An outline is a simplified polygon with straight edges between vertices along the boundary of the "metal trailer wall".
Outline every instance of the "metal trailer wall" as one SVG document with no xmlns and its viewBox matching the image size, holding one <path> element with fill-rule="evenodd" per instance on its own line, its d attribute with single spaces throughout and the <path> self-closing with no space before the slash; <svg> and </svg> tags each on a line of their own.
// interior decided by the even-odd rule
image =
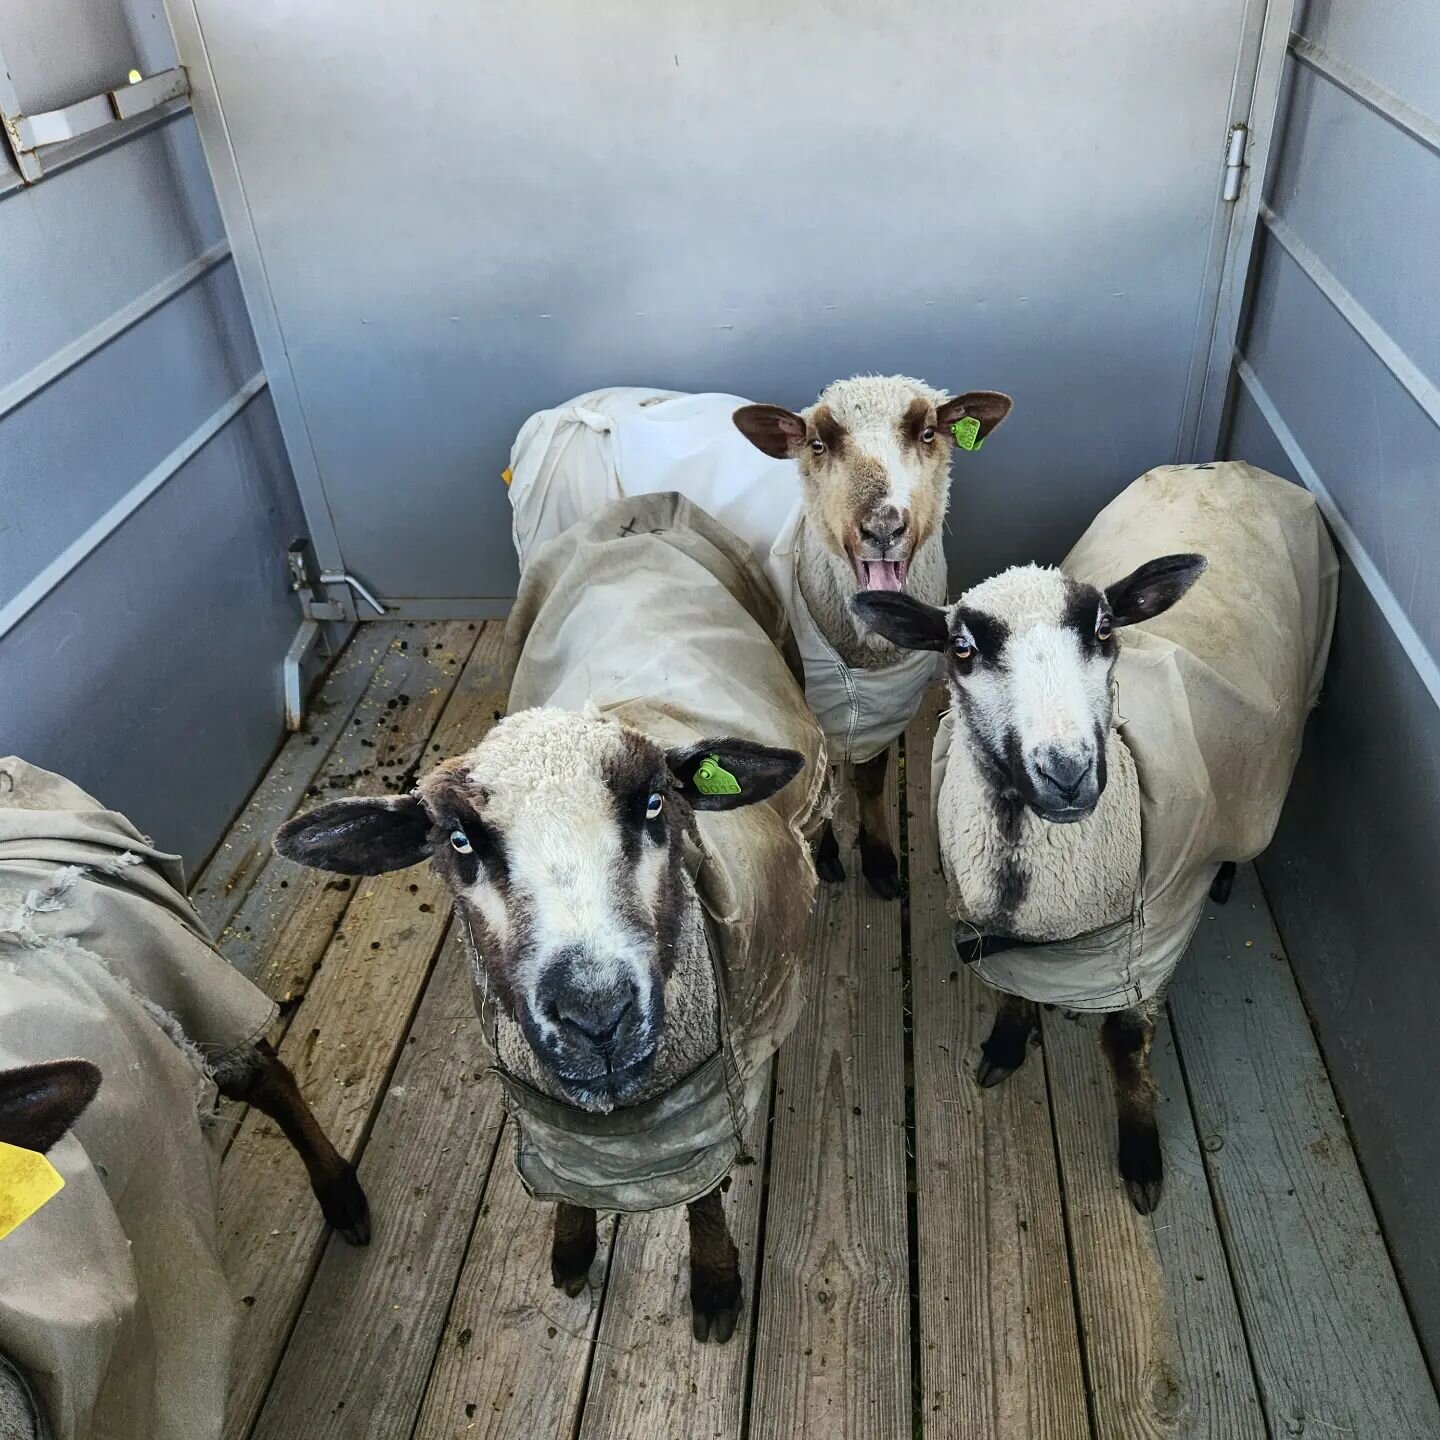
<svg viewBox="0 0 1440 1440">
<path fill-rule="evenodd" d="M 0 141 L 0 749 L 69 775 L 193 864 L 213 846 L 273 750 L 282 732 L 281 661 L 301 618 L 288 584 L 284 547 L 304 526 L 192 116 L 183 106 L 174 118 L 26 187 Z M 163 9 L 137 0 L 0 0 L 0 51 L 25 114 L 65 105 L 122 83 L 132 65 L 148 75 L 177 63 Z"/>
<path fill-rule="evenodd" d="M 1232 124 L 1249 124 L 1253 163 L 1263 164 L 1291 0 L 1089 0 L 1089 4 L 847 0 L 495 5 L 448 0 L 411 8 L 370 0 L 168 0 L 209 155 L 321 564 L 352 572 L 404 615 L 501 613 L 517 581 L 501 474 L 516 430 L 530 412 L 606 384 L 725 391 L 799 407 L 840 374 L 903 371 L 951 388 L 996 387 L 1015 394 L 1015 417 L 982 454 L 958 457 L 949 550 L 957 582 L 1005 561 L 1060 557 L 1101 503 L 1150 465 L 1213 451 L 1234 331 L 1226 252 L 1248 253 L 1249 186 L 1223 190 Z"/>
<path fill-rule="evenodd" d="M 1249 318 L 1239 351 L 1228 451 L 1300 480 L 1320 495 L 1346 556 L 1337 632 L 1326 692 L 1310 726 L 1295 788 L 1262 875 L 1326 1052 L 1432 1365 L 1440 1365 L 1440 1044 L 1440 674 L 1440 86 L 1440 9 L 1411 0 L 1358 5 L 1341 0 L 1313 0 L 1298 14 L 1255 260 Z"/>
</svg>

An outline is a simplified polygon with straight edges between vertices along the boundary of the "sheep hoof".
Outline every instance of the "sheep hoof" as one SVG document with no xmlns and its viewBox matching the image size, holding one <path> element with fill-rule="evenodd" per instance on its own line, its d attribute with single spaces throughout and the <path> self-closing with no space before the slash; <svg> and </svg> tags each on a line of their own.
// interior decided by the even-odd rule
<svg viewBox="0 0 1440 1440">
<path fill-rule="evenodd" d="M 871 842 L 861 838 L 861 860 L 862 872 L 872 891 L 881 898 L 887 900 L 898 899 L 902 892 L 897 861 L 893 851 L 888 844 Z"/>
<path fill-rule="evenodd" d="M 731 1339 L 736 1328 L 741 1306 L 741 1287 L 738 1273 L 714 1276 L 692 1270 L 691 1287 L 692 1315 L 692 1332 L 696 1342 L 724 1344 Z"/>
<path fill-rule="evenodd" d="M 825 883 L 839 883 L 844 881 L 846 873 L 840 855 L 838 843 L 831 825 L 827 823 L 814 851 L 814 861 L 818 878 Z"/>
<path fill-rule="evenodd" d="M 1011 1064 L 991 1059 L 988 1055 L 982 1054 L 975 1076 L 978 1085 L 982 1088 L 992 1088 L 999 1085 L 1019 1068 L 1019 1064 Z"/>
<path fill-rule="evenodd" d="M 1209 897 L 1212 902 L 1218 905 L 1226 904 L 1230 897 L 1236 875 L 1236 866 L 1234 862 L 1224 862 L 1220 867 L 1209 890 Z"/>
<path fill-rule="evenodd" d="M 1145 1215 L 1153 1213 L 1160 1201 L 1163 1188 L 1163 1160 L 1157 1131 L 1148 1125 L 1128 1132 L 1122 1131 L 1119 1144 L 1118 1167 L 1127 1189 L 1131 1202 L 1138 1213 Z"/>
<path fill-rule="evenodd" d="M 316 1189 L 316 1195 L 327 1223 L 333 1227 L 348 1244 L 358 1247 L 369 1245 L 372 1231 L 368 1202 L 353 1166 L 347 1164 L 344 1170 L 322 1190 Z"/>
<path fill-rule="evenodd" d="M 584 1291 L 588 1284 L 589 1277 L 587 1271 L 582 1273 L 570 1275 L 552 1275 L 555 1286 L 563 1292 L 568 1298 L 576 1298 Z"/>
</svg>

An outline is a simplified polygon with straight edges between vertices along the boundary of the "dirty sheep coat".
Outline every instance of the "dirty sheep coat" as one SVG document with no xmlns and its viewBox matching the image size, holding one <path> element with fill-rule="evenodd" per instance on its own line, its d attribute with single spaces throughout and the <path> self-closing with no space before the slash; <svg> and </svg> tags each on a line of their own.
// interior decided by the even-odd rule
<svg viewBox="0 0 1440 1440">
<path fill-rule="evenodd" d="M 1157 467 L 1131 484 L 1098 516 L 1060 567 L 1071 577 L 1104 588 L 1154 557 L 1181 552 L 1204 553 L 1210 566 L 1184 598 L 1159 618 L 1117 632 L 1116 724 L 1135 761 L 1140 787 L 1142 862 L 1130 916 L 1083 936 L 984 954 L 973 966 L 983 980 L 1002 991 L 1078 1010 L 1115 1011 L 1158 997 L 1186 949 L 1220 862 L 1250 860 L 1270 843 L 1299 753 L 1305 720 L 1318 695 L 1328 654 L 1337 593 L 1337 559 L 1313 496 L 1300 487 L 1243 463 Z M 933 792 L 938 808 L 954 728 L 952 713 L 942 718 L 932 759 Z M 957 930 L 957 944 L 968 937 L 963 923 Z"/>
<path fill-rule="evenodd" d="M 912 719 L 926 688 L 940 677 L 934 655 L 926 652 L 903 652 L 894 663 L 872 669 L 850 667 L 836 653 L 813 622 L 800 588 L 797 566 L 804 514 L 800 483 L 793 461 L 768 458 L 737 430 L 732 417 L 747 401 L 736 396 L 619 388 L 592 392 L 529 418 L 512 447 L 510 494 L 516 550 L 523 574 L 535 547 L 615 498 L 670 491 L 681 492 L 736 533 L 760 561 L 786 609 L 803 662 L 807 699 L 827 738 L 831 763 L 863 763 L 886 749 Z"/>
<path fill-rule="evenodd" d="M 720 998 L 720 1042 L 714 1057 L 673 1088 L 647 1101 L 602 1116 L 544 1095 L 498 1068 L 517 1127 L 517 1165 L 525 1187 L 537 1198 L 632 1212 L 679 1204 L 708 1193 L 731 1169 L 766 1060 L 792 1029 L 800 1000 L 800 962 L 816 884 L 808 838 L 828 813 L 830 796 L 825 744 L 796 679 L 785 614 L 747 547 L 710 516 L 677 494 L 656 494 L 604 507 L 531 553 L 507 631 L 511 713 L 541 705 L 582 712 L 589 703 L 669 749 L 728 734 L 801 752 L 806 765 L 795 779 L 768 800 L 735 811 L 695 813 L 700 842 L 690 866 L 706 921 Z M 497 1016 L 477 965 L 476 1000 L 493 1053 Z"/>
<path fill-rule="evenodd" d="M 66 1187 L 0 1243 L 0 1362 L 18 1369 L 48 1420 L 47 1440 L 211 1440 L 221 1434 L 236 1311 L 219 1264 L 215 1220 L 218 1153 L 201 1120 L 215 1096 L 205 1068 L 261 1035 L 273 1016 L 273 1004 L 217 954 L 185 897 L 179 859 L 156 849 L 127 822 L 60 777 L 11 757 L 0 761 L 0 1069 L 75 1055 L 93 1060 L 104 1076 L 97 1097 L 49 1154 Z"/>
</svg>

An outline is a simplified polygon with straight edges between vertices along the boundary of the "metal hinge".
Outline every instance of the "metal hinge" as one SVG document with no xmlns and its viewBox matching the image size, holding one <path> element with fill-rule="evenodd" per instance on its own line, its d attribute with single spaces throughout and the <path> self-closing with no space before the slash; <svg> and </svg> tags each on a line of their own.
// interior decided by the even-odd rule
<svg viewBox="0 0 1440 1440">
<path fill-rule="evenodd" d="M 160 111 L 173 112 L 187 104 L 191 86 L 184 67 L 177 67 L 146 77 L 132 70 L 128 84 L 61 108 L 33 114 L 20 114 L 12 86 L 0 75 L 0 123 L 23 179 L 31 184 L 43 177 L 53 157 L 71 160 L 107 142 L 120 125 Z"/>
<path fill-rule="evenodd" d="M 1227 144 L 1221 201 L 1234 203 L 1239 198 L 1246 168 L 1245 155 L 1248 138 L 1248 128 L 1242 124 L 1235 124 L 1230 130 Z"/>
</svg>

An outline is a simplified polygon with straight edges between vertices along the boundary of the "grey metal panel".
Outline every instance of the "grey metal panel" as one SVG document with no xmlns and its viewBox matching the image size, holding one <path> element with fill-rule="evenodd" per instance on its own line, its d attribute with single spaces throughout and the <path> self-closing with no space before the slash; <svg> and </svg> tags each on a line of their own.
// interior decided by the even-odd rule
<svg viewBox="0 0 1440 1440">
<path fill-rule="evenodd" d="M 962 576 L 1008 559 L 1059 555 L 1099 504 L 1141 469 L 1174 456 L 1208 255 L 1245 0 L 1192 0 L 1163 7 L 924 3 L 895 9 L 847 0 L 593 7 L 566 0 L 526 7 L 235 4 L 176 4 L 186 63 L 202 32 L 223 113 L 206 143 L 234 150 L 285 352 L 264 351 L 271 376 L 289 359 L 303 413 L 291 446 L 312 444 L 347 565 L 389 598 L 506 595 L 515 584 L 506 502 L 497 478 L 516 427 L 531 410 L 603 382 L 720 388 L 797 405 L 838 374 L 897 368 L 948 386 L 996 385 L 1017 394 L 1016 420 L 961 472 L 952 554 Z"/>
<path fill-rule="evenodd" d="M 53 174 L 28 190 L 0 200 L 0 254 L 7 283 L 0 284 L 0 389 L 105 318 L 124 302 L 150 288 L 222 238 L 224 233 L 209 184 L 193 118 L 182 117 L 92 162 Z M 10 276 L 24 276 L 24 283 L 8 283 Z"/>
<path fill-rule="evenodd" d="M 1361 5 L 1352 0 L 1309 0 L 1296 25 L 1297 31 L 1424 111 L 1440 116 L 1440 8 L 1424 0 L 1371 0 Z"/>
<path fill-rule="evenodd" d="M 1284 144 L 1278 153 L 1268 188 L 1270 205 L 1318 254 L 1375 320 L 1428 375 L 1440 379 L 1440 333 L 1432 307 L 1422 302 L 1435 288 L 1440 246 L 1440 158 L 1427 154 L 1417 142 L 1304 66 L 1296 66 Z"/>
<path fill-rule="evenodd" d="M 1272 238 L 1258 251 L 1260 270 L 1245 354 L 1351 529 L 1433 658 L 1440 659 L 1440 568 L 1433 561 L 1440 530 L 1440 430 L 1404 391 Z"/>
<path fill-rule="evenodd" d="M 1434 117 L 1440 114 L 1440 12 L 1410 0 L 1356 6 L 1312 0 L 1297 27 L 1326 50 L 1292 69 L 1287 121 L 1268 184 L 1276 216 L 1255 255 L 1256 273 L 1227 450 L 1308 483 L 1326 506 L 1345 554 L 1339 615 L 1329 675 L 1275 842 L 1260 864 L 1266 887 L 1317 1027 L 1431 1364 L 1440 1366 L 1440 1134 L 1432 1120 L 1440 1070 L 1431 1021 L 1440 1006 L 1440 967 L 1434 963 L 1440 906 L 1435 870 L 1440 834 L 1440 575 L 1433 558 L 1440 539 L 1440 354 L 1434 236 L 1440 232 L 1440 155 L 1428 139 L 1431 122 L 1376 89 L 1374 81 Z M 1316 72 L 1326 65 L 1345 85 Z"/>
<path fill-rule="evenodd" d="M 288 582 L 281 538 L 301 533 L 301 521 L 270 402 L 262 395 L 0 645 L 0 747 L 64 773 L 131 817 L 161 844 L 183 853 L 192 869 L 208 852 L 245 797 L 282 736 L 280 661 L 299 620 Z"/>
<path fill-rule="evenodd" d="M 0 33 L 8 69 L 25 114 L 61 107 L 114 87 L 133 67 L 148 75 L 175 65 L 173 44 L 162 8 L 146 0 L 0 0 Z"/>
<path fill-rule="evenodd" d="M 258 367 L 233 267 L 225 266 L 209 275 L 5 419 L 0 446 L 0 496 L 4 497 L 4 524 L 0 531 L 0 603 L 9 598 L 248 380 Z"/>
<path fill-rule="evenodd" d="M 1440 1095 L 1440 1049 L 1435 1040 L 1435 1016 L 1440 1013 L 1440 965 L 1436 961 L 1440 916 L 1435 857 L 1440 854 L 1440 735 L 1435 706 L 1358 577 L 1349 570 L 1343 575 L 1337 633 L 1325 694 L 1309 725 L 1304 752 L 1276 841 L 1260 864 L 1264 884 L 1321 1040 L 1431 1365 L 1440 1364 L 1440 1127 L 1435 1124 L 1436 1097 Z"/>
</svg>

